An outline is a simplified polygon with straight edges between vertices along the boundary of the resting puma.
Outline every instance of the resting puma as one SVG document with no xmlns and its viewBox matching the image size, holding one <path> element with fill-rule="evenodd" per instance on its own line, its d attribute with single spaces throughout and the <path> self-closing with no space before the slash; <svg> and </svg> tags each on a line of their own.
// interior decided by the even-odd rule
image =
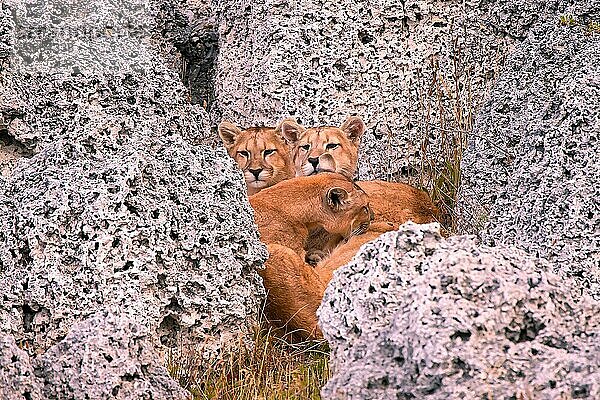
<svg viewBox="0 0 600 400">
<path fill-rule="evenodd" d="M 295 178 L 265 189 L 248 199 L 255 211 L 255 218 L 263 243 L 276 243 L 290 248 L 303 256 L 303 245 L 308 235 L 309 230 L 318 227 L 322 227 L 332 234 L 338 234 L 345 237 L 362 233 L 368 228 L 371 218 L 371 212 L 367 196 L 361 188 L 343 176 L 333 173 L 325 173 L 314 176 Z"/>
<path fill-rule="evenodd" d="M 296 176 L 307 176 L 326 171 L 339 173 L 351 179 L 356 171 L 359 141 L 366 129 L 361 117 L 349 117 L 339 128 L 330 126 L 323 126 L 306 129 L 291 118 L 285 119 L 279 126 L 282 135 L 291 147 L 291 155 L 296 172 Z M 322 156 L 326 154 L 330 154 L 335 162 L 333 168 L 324 166 Z"/>
<path fill-rule="evenodd" d="M 268 293 L 265 313 L 273 324 L 284 328 L 285 333 L 292 333 L 293 338 L 306 339 L 322 339 L 322 333 L 319 327 L 316 312 L 321 303 L 327 282 L 321 280 L 314 268 L 304 262 L 302 258 L 290 248 L 276 244 L 268 244 L 269 258 L 265 265 L 265 270 L 259 272 L 263 279 L 263 283 Z"/>
<path fill-rule="evenodd" d="M 297 123 L 292 119 L 285 119 L 280 125 L 281 134 L 291 146 L 291 154 L 294 161 L 297 176 L 317 174 L 323 171 L 334 171 L 351 178 L 356 173 L 358 154 L 358 148 L 360 140 L 365 131 L 365 125 L 359 117 L 349 117 L 340 128 L 326 126 L 307 129 Z M 436 218 L 437 210 L 427 193 L 406 184 L 380 181 L 361 181 L 356 183 L 368 194 L 371 207 L 375 215 L 374 222 L 389 222 L 399 225 L 410 220 L 417 223 L 424 223 L 433 222 Z M 331 244 L 336 242 L 336 238 L 322 231 L 316 231 L 311 234 L 305 248 L 310 251 L 307 260 L 314 264 L 324 257 L 331 249 Z"/>
<path fill-rule="evenodd" d="M 229 154 L 236 162 L 243 172 L 249 196 L 258 192 L 262 189 L 273 185 L 281 181 L 294 177 L 295 173 L 288 147 L 277 128 L 265 127 L 255 127 L 242 130 L 228 121 L 223 121 L 218 128 L 219 134 Z"/>
<path fill-rule="evenodd" d="M 306 176 L 327 171 L 337 172 L 350 178 L 355 174 L 357 166 L 358 145 L 365 130 L 365 125 L 359 117 L 349 117 L 340 128 L 329 127 L 325 126 L 307 129 L 298 124 L 292 119 L 285 119 L 279 126 L 282 135 L 291 145 L 291 153 L 296 170 L 296 176 Z M 369 200 L 375 215 L 375 222 L 390 222 L 401 224 L 410 219 L 417 223 L 425 223 L 432 222 L 435 218 L 437 211 L 427 193 L 406 184 L 381 181 L 360 181 L 356 183 L 369 195 Z"/>
<path fill-rule="evenodd" d="M 305 337 L 320 337 L 320 332 L 317 327 L 316 310 L 322 298 L 324 287 L 312 267 L 305 263 L 303 245 L 311 229 L 321 227 L 334 234 L 340 235 L 345 238 L 361 234 L 368 229 L 372 216 L 366 194 L 356 185 L 342 175 L 331 173 L 325 173 L 313 176 L 300 177 L 285 181 L 263 190 L 248 199 L 255 211 L 255 219 L 262 241 L 267 244 L 272 253 L 265 265 L 265 269 L 259 272 L 263 278 L 268 294 L 267 314 L 270 320 L 287 322 L 287 326 L 294 330 L 302 330 Z"/>
</svg>

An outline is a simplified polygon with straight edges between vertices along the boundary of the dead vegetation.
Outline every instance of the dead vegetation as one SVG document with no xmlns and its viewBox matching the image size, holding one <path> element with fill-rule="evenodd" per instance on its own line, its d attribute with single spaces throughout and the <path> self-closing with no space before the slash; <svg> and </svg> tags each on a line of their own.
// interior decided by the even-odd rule
<svg viewBox="0 0 600 400">
<path fill-rule="evenodd" d="M 255 330 L 252 346 L 240 345 L 238 350 L 221 355 L 215 359 L 208 361 L 201 356 L 202 352 L 198 349 L 175 352 L 169 355 L 167 365 L 170 373 L 181 385 L 192 393 L 194 400 L 214 399 L 233 400 L 247 400 L 266 399 L 270 400 L 297 399 L 301 400 L 320 399 L 320 390 L 329 377 L 329 351 L 325 342 L 307 342 L 296 344 L 290 344 L 275 334 L 267 324 L 263 324 Z"/>
</svg>

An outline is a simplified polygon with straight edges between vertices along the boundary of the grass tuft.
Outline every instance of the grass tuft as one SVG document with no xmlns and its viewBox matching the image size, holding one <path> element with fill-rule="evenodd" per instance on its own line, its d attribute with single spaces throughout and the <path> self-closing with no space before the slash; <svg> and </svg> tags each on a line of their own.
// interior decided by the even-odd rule
<svg viewBox="0 0 600 400">
<path fill-rule="evenodd" d="M 587 32 L 591 34 L 599 34 L 600 32 L 600 23 L 595 21 L 592 21 L 588 23 L 587 28 Z"/>
<path fill-rule="evenodd" d="M 439 210 L 439 221 L 448 234 L 456 232 L 455 221 L 455 210 L 461 179 L 461 162 L 467 143 L 467 137 L 472 132 L 474 116 L 476 106 L 471 83 L 472 72 L 463 66 L 460 46 L 455 38 L 452 62 L 442 68 L 435 57 L 430 60 L 430 75 L 420 77 L 426 91 L 419 96 L 418 111 L 421 120 L 417 122 L 421 132 L 420 157 L 420 167 L 414 184 L 428 191 L 432 200 Z"/>
<path fill-rule="evenodd" d="M 577 21 L 575 17 L 573 15 L 569 14 L 564 14 L 566 15 L 561 15 L 559 18 L 559 22 L 561 26 L 568 26 L 572 27 L 577 25 Z"/>
<path fill-rule="evenodd" d="M 264 325 L 255 330 L 254 335 L 253 346 L 242 346 L 236 351 L 231 351 L 212 360 L 203 359 L 201 350 L 177 351 L 167 355 L 167 367 L 171 375 L 185 388 L 191 391 L 195 400 L 206 399 L 241 400 L 320 399 L 320 390 L 330 377 L 329 364 L 329 350 L 325 342 L 307 342 L 296 344 L 290 344 L 275 335 L 268 326 Z"/>
</svg>

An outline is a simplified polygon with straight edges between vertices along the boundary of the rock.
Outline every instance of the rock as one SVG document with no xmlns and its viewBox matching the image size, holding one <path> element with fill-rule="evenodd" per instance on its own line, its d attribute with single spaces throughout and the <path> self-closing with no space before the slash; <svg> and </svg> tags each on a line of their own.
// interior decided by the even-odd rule
<svg viewBox="0 0 600 400">
<path fill-rule="evenodd" d="M 552 262 L 559 273 L 575 278 L 588 293 L 600 299 L 600 167 L 598 156 L 600 152 L 600 121 L 597 117 L 600 110 L 600 35 L 589 30 L 590 23 L 600 21 L 600 2 L 575 1 L 568 7 L 558 7 L 553 15 L 544 19 L 532 21 L 525 40 L 508 59 L 502 73 L 477 118 L 475 129 L 463 159 L 459 225 L 462 232 L 479 233 L 484 243 L 491 245 L 503 243 L 517 246 L 535 256 L 539 256 Z M 562 26 L 560 20 L 573 16 L 574 26 Z M 507 8 L 520 8 L 521 2 L 504 1 Z"/>
<path fill-rule="evenodd" d="M 369 128 L 362 140 L 359 168 L 360 179 L 412 177 L 420 167 L 421 156 L 433 159 L 429 152 L 437 155 L 444 129 L 453 131 L 470 128 L 467 118 L 454 119 L 455 107 L 477 107 L 494 77 L 507 45 L 514 40 L 503 36 L 488 19 L 493 2 L 454 2 L 431 0 L 404 1 L 382 0 L 367 3 L 348 0 L 329 2 L 306 0 L 298 2 L 273 1 L 249 4 L 240 0 L 226 0 L 215 6 L 220 18 L 218 72 L 215 82 L 216 102 L 223 117 L 243 126 L 276 123 L 286 116 L 296 116 L 304 125 L 340 125 L 349 114 L 361 115 Z M 441 128 L 438 99 L 444 108 Z M 459 90 L 461 105 L 456 102 L 455 81 Z"/>
<path fill-rule="evenodd" d="M 44 398 L 69 400 L 84 399 L 162 399 L 166 400 L 189 399 L 191 395 L 179 386 L 169 375 L 166 369 L 158 363 L 158 356 L 152 347 L 152 335 L 142 326 L 127 318 L 117 316 L 105 311 L 101 311 L 74 325 L 68 335 L 61 341 L 35 360 L 35 373 L 44 383 Z"/>
<path fill-rule="evenodd" d="M 209 136 L 206 112 L 188 102 L 188 94 L 170 63 L 175 57 L 175 50 L 157 34 L 158 3 L 141 1 L 110 2 L 100 1 L 29 1 L 11 0 L 8 4 L 15 21 L 15 43 L 0 95 L 8 137 L 32 153 L 29 158 L 21 158 L 4 178 L 0 193 L 0 330 L 14 335 L 38 353 L 61 340 L 75 323 L 104 307 L 114 306 L 148 329 L 156 345 L 175 347 L 201 343 L 206 353 L 214 353 L 248 335 L 256 323 L 265 292 L 256 270 L 266 260 L 266 250 L 259 241 L 241 174 L 223 149 L 194 144 Z"/>
<path fill-rule="evenodd" d="M 40 383 L 36 379 L 28 354 L 17 347 L 14 338 L 10 336 L 2 335 L 0 337 L 0 398 L 4 400 L 22 400 L 26 399 L 35 400 L 42 400 Z"/>
<path fill-rule="evenodd" d="M 214 109 L 214 83 L 216 72 L 216 60 L 218 53 L 218 35 L 216 17 L 210 2 L 202 0 L 183 0 L 176 2 L 161 2 L 161 13 L 159 18 L 164 26 L 162 33 L 177 49 L 183 58 L 181 67 L 183 82 L 189 88 L 192 103 L 202 105 L 210 114 Z M 214 135 L 215 142 L 218 136 Z"/>
<path fill-rule="evenodd" d="M 570 284 L 548 270 L 549 264 L 514 248 L 477 245 L 473 236 L 458 236 L 445 240 L 440 237 L 437 226 L 408 224 L 366 245 L 351 263 L 337 271 L 325 294 L 319 313 L 321 328 L 331 347 L 331 364 L 333 375 L 322 391 L 324 399 L 424 399 L 541 398 L 600 398 L 600 305 L 588 297 L 572 297 Z"/>
</svg>

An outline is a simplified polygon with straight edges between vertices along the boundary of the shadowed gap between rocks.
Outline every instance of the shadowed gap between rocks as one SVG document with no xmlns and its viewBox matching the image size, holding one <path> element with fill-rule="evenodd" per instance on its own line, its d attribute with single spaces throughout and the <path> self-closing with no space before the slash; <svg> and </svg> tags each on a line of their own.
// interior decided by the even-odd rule
<svg viewBox="0 0 600 400">
<path fill-rule="evenodd" d="M 189 90 L 192 104 L 199 104 L 210 113 L 215 102 L 215 89 L 216 63 L 219 50 L 219 37 L 217 24 L 213 20 L 213 13 L 209 6 L 202 12 L 200 16 L 190 19 L 184 15 L 182 11 L 165 4 L 162 11 L 165 16 L 165 24 L 163 28 L 163 34 L 176 48 L 182 56 L 182 61 L 180 75 L 182 81 Z"/>
<path fill-rule="evenodd" d="M 4 118 L 4 114 L 0 120 L 0 176 L 9 176 L 13 166 L 21 157 L 30 158 L 34 155 L 32 150 L 9 134 L 8 125 L 10 124 Z"/>
</svg>

